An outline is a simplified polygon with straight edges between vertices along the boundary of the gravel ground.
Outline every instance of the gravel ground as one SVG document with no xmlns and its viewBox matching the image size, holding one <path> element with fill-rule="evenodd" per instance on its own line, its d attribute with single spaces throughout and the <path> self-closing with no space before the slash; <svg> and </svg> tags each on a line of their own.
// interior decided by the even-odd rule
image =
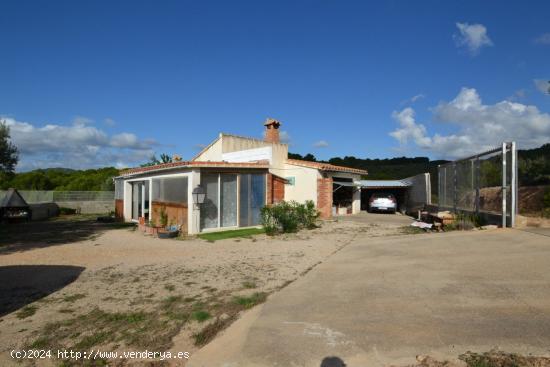
<svg viewBox="0 0 550 367">
<path fill-rule="evenodd" d="M 168 312 L 167 300 L 182 303 L 176 310 L 190 312 L 196 318 L 180 323 L 164 344 L 157 344 L 165 350 L 194 352 L 197 348 L 192 336 L 218 320 L 233 319 L 231 312 L 239 312 L 243 309 L 227 308 L 236 297 L 249 297 L 259 294 L 266 295 L 279 289 L 296 279 L 359 236 L 381 236 L 402 234 L 402 228 L 396 225 L 382 225 L 344 221 L 329 222 L 318 229 L 274 237 L 259 235 L 251 238 L 229 239 L 211 243 L 199 239 L 177 240 L 163 240 L 152 238 L 130 229 L 116 229 L 104 231 L 80 241 L 59 244 L 55 243 L 41 245 L 34 242 L 30 249 L 20 246 L 14 251 L 0 255 L 0 272 L 10 279 L 1 286 L 3 312 L 0 321 L 0 365 L 18 365 L 9 356 L 10 350 L 39 344 L 40 338 L 55 337 L 57 347 L 72 347 L 77 339 L 80 346 L 87 345 L 82 336 L 97 336 L 79 324 L 85 322 L 99 323 L 96 312 L 100 310 L 110 320 L 118 320 L 124 316 L 131 322 L 156 312 Z M 136 350 L 125 346 L 125 338 L 115 341 L 104 337 L 91 345 L 106 350 Z M 208 312 L 209 316 L 204 320 L 192 313 L 198 307 Z M 54 361 L 43 360 L 24 364 L 57 365 Z M 69 325 L 62 334 L 60 325 L 63 321 Z M 143 364 L 138 361 L 124 361 L 123 364 Z M 184 301 L 193 303 L 194 307 L 182 305 Z M 58 323 L 57 328 L 46 328 L 53 323 Z M 74 330 L 74 335 L 68 335 L 66 330 Z M 184 364 L 180 361 L 169 364 Z"/>
</svg>

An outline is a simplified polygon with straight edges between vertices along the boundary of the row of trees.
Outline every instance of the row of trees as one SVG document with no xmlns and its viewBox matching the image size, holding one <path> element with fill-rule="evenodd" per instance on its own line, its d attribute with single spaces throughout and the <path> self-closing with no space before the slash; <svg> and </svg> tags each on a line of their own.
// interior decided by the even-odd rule
<svg viewBox="0 0 550 367">
<path fill-rule="evenodd" d="M 0 189 L 13 188 L 31 190 L 93 191 L 114 190 L 113 183 L 111 178 L 119 174 L 118 170 L 112 167 L 84 170 L 75 170 L 60 168 L 42 169 L 21 173 L 14 173 L 18 160 L 18 149 L 11 143 L 8 126 L 0 121 Z M 437 169 L 438 165 L 449 162 L 442 160 L 431 160 L 426 157 L 379 159 L 359 158 L 352 156 L 330 158 L 327 163 L 369 170 L 368 179 L 400 179 L 427 172 L 431 173 L 432 181 L 432 188 L 437 188 Z M 546 144 L 538 148 L 518 151 L 519 183 L 524 186 L 537 185 L 550 185 L 550 144 Z M 155 156 L 141 166 L 146 166 L 182 160 L 177 155 L 173 158 L 165 154 L 161 154 L 159 160 Z M 484 167 L 485 174 L 498 180 L 500 169 L 496 161 L 486 161 L 486 165 L 494 166 L 493 170 L 488 167 Z M 311 152 L 303 156 L 296 153 L 289 153 L 289 158 L 311 161 L 319 161 Z"/>
<path fill-rule="evenodd" d="M 0 189 L 4 190 L 11 187 L 21 190 L 46 190 L 69 191 L 114 191 L 114 184 L 112 178 L 119 174 L 119 170 L 112 167 L 83 170 L 75 170 L 60 168 L 42 169 L 8 175 L 0 184 Z"/>
<path fill-rule="evenodd" d="M 450 162 L 445 160 L 431 160 L 426 157 L 416 157 L 412 158 L 402 157 L 387 159 L 363 159 L 350 156 L 332 158 L 325 162 L 355 168 L 365 169 L 369 172 L 368 179 L 400 179 L 427 172 L 431 173 L 432 183 L 432 189 L 437 187 L 437 181 L 438 165 Z M 523 150 L 518 150 L 518 176 L 520 186 L 550 185 L 550 144 L 545 144 L 538 148 Z M 488 182 L 495 182 L 498 186 L 502 177 L 500 160 L 497 158 L 483 161 L 482 168 L 484 179 Z M 303 156 L 295 153 L 289 153 L 289 158 L 313 161 L 318 161 L 314 155 L 310 153 Z"/>
</svg>

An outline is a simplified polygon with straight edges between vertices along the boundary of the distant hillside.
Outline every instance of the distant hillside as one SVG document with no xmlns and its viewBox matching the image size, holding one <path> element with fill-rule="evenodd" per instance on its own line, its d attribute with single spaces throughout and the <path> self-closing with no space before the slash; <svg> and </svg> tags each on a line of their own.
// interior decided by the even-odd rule
<svg viewBox="0 0 550 367">
<path fill-rule="evenodd" d="M 380 159 L 358 158 L 351 156 L 345 156 L 344 158 L 338 157 L 330 158 L 327 162 L 332 164 L 351 167 L 355 168 L 366 169 L 369 173 L 366 178 L 371 179 L 402 179 L 422 173 L 430 172 L 436 174 L 438 165 L 449 162 L 444 160 L 437 160 L 431 161 L 426 157 L 416 157 L 412 158 L 402 157 L 386 159 Z M 311 153 L 304 156 L 293 153 L 289 153 L 289 157 L 296 159 L 303 159 L 313 161 L 317 160 Z"/>
<path fill-rule="evenodd" d="M 423 173 L 428 172 L 431 174 L 432 190 L 437 187 L 437 169 L 438 165 L 450 162 L 445 160 L 431 160 L 426 157 L 417 157 L 411 158 L 403 157 L 387 159 L 380 159 L 358 158 L 351 156 L 342 157 L 334 157 L 325 162 L 333 164 L 357 168 L 365 169 L 369 172 L 368 179 L 401 179 Z M 550 185 L 550 144 L 545 144 L 540 147 L 526 150 L 518 150 L 518 168 L 519 184 L 524 186 L 541 185 Z M 318 161 L 311 153 L 304 156 L 294 153 L 289 153 L 289 157 L 296 159 L 301 159 L 313 161 Z M 494 173 L 498 182 L 499 174 L 499 167 L 495 166 Z"/>
<path fill-rule="evenodd" d="M 54 168 L 42 169 L 21 173 L 17 173 L 9 177 L 0 180 L 0 189 L 4 190 L 11 187 L 21 190 L 46 190 L 69 191 L 110 191 L 114 190 L 113 177 L 118 175 L 119 170 L 112 167 L 84 170 L 75 170 L 64 168 Z"/>
<path fill-rule="evenodd" d="M 119 170 L 112 167 L 100 168 L 102 169 L 76 170 L 64 168 L 49 168 L 14 174 L 10 177 L 0 177 L 0 189 L 4 190 L 11 187 L 23 190 L 91 191 L 115 190 L 111 178 L 119 174 Z M 437 190 L 437 169 L 438 165 L 448 162 L 444 160 L 431 160 L 426 157 L 416 157 L 412 158 L 402 157 L 387 159 L 381 159 L 359 158 L 351 156 L 330 158 L 327 162 L 333 164 L 365 169 L 369 172 L 368 179 L 401 179 L 427 172 L 431 173 L 432 190 Z M 545 144 L 538 148 L 518 151 L 519 169 L 519 180 L 520 186 L 544 185 L 550 185 L 550 144 Z M 312 154 L 302 155 L 294 153 L 289 153 L 289 158 L 317 161 Z M 499 169 L 495 165 L 495 181 L 499 179 Z"/>
<path fill-rule="evenodd" d="M 540 146 L 542 147 L 526 150 L 518 150 L 518 171 L 519 185 L 550 185 L 550 143 Z"/>
</svg>

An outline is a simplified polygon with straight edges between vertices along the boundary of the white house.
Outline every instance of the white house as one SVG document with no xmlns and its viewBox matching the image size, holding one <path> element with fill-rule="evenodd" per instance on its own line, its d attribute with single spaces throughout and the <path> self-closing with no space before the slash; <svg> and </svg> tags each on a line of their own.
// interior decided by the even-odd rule
<svg viewBox="0 0 550 367">
<path fill-rule="evenodd" d="M 181 230 L 190 234 L 208 231 L 241 227 L 256 226 L 260 223 L 260 208 L 282 200 L 304 202 L 309 199 L 315 203 L 323 218 L 329 218 L 333 213 L 350 214 L 360 212 L 360 187 L 357 183 L 368 171 L 317 162 L 288 159 L 288 145 L 280 142 L 279 137 L 280 122 L 268 118 L 265 123 L 265 136 L 263 140 L 222 133 L 190 161 L 185 161 L 128 169 L 115 179 L 116 216 L 127 221 L 158 221 L 161 211 L 166 212 L 170 223 L 180 226 Z M 192 191 L 199 186 L 207 193 L 203 204 L 193 204 Z"/>
</svg>

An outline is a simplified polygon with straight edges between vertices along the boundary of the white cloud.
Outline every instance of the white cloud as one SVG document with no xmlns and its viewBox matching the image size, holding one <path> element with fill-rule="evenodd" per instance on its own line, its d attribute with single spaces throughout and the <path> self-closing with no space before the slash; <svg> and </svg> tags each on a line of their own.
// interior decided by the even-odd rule
<svg viewBox="0 0 550 367">
<path fill-rule="evenodd" d="M 550 45 L 550 33 L 544 33 L 535 39 L 534 42 L 538 44 L 549 45 Z"/>
<path fill-rule="evenodd" d="M 548 95 L 550 95 L 550 81 L 542 79 L 534 79 L 533 81 L 537 90 L 538 90 L 542 93 Z"/>
<path fill-rule="evenodd" d="M 40 168 L 54 167 L 79 168 L 99 167 L 116 165 L 121 166 L 132 166 L 145 160 L 153 154 L 153 147 L 158 144 L 152 140 L 143 140 L 130 133 L 123 133 L 110 136 L 105 132 L 93 126 L 89 126 L 93 121 L 83 117 L 76 117 L 71 125 L 49 124 L 39 126 L 26 122 L 19 121 L 9 117 L 0 117 L 9 126 L 11 139 L 20 151 L 20 161 L 17 167 L 18 171 Z"/>
<path fill-rule="evenodd" d="M 425 98 L 425 95 L 423 94 L 418 94 L 414 96 L 409 100 L 413 103 L 421 99 Z"/>
<path fill-rule="evenodd" d="M 436 156 L 442 158 L 456 158 L 469 155 L 496 147 L 504 141 L 516 141 L 521 149 L 530 148 L 539 146 L 550 141 L 550 114 L 540 112 L 536 106 L 506 101 L 502 101 L 492 105 L 484 105 L 476 89 L 463 88 L 455 99 L 447 103 L 441 103 L 433 109 L 434 116 L 437 121 L 455 126 L 457 132 L 453 134 L 443 135 L 438 134 L 430 135 L 424 125 L 416 121 L 414 109 L 408 107 L 399 112 L 394 111 L 392 115 L 401 127 L 390 133 L 404 148 L 411 142 L 421 149 L 431 152 Z"/>
<path fill-rule="evenodd" d="M 524 99 L 526 97 L 527 93 L 525 89 L 519 89 L 514 92 L 514 94 L 508 97 L 507 100 L 512 101 L 516 101 Z"/>
<path fill-rule="evenodd" d="M 319 140 L 313 144 L 314 147 L 319 148 L 324 148 L 329 146 L 329 143 L 327 141 L 323 140 Z"/>
<path fill-rule="evenodd" d="M 492 46 L 493 43 L 487 34 L 487 30 L 485 26 L 481 24 L 477 24 L 459 23 L 457 21 L 456 25 L 460 33 L 453 36 L 458 47 L 466 47 L 472 56 L 474 56 L 478 54 L 481 48 L 488 46 Z"/>
<path fill-rule="evenodd" d="M 76 116 L 73 120 L 73 124 L 76 126 L 84 126 L 89 125 L 93 123 L 93 120 L 90 119 L 82 116 Z"/>
<path fill-rule="evenodd" d="M 105 126 L 106 125 L 110 127 L 112 127 L 116 125 L 116 121 L 113 119 L 108 117 L 104 119 Z"/>
</svg>

